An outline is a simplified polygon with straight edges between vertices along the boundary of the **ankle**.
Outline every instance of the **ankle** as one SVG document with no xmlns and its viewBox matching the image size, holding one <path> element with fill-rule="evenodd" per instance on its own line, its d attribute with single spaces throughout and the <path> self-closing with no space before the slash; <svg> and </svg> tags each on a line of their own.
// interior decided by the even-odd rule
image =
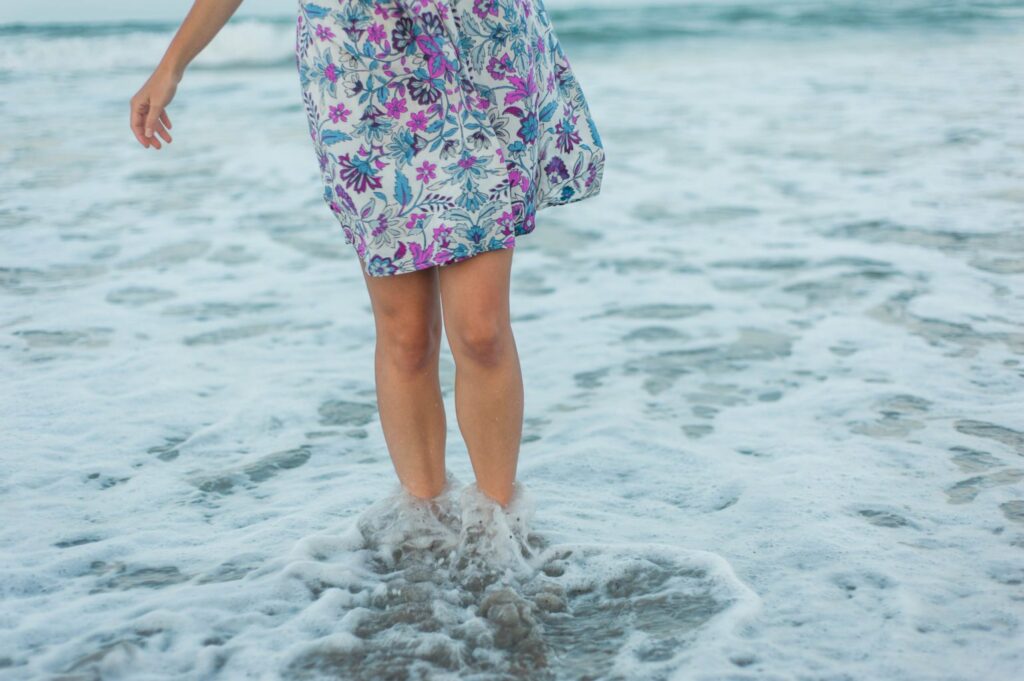
<svg viewBox="0 0 1024 681">
<path fill-rule="evenodd" d="M 431 500 L 437 497 L 444 491 L 446 482 L 443 478 L 440 482 L 431 483 L 424 482 L 407 485 L 403 483 L 403 487 L 408 494 L 422 500 Z"/>
</svg>

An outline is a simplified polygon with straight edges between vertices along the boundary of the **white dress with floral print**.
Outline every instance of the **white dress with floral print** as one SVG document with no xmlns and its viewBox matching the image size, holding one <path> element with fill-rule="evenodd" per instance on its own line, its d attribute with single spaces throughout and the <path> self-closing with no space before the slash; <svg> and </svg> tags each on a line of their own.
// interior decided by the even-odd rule
<svg viewBox="0 0 1024 681">
<path fill-rule="evenodd" d="M 538 210 L 595 196 L 601 188 L 605 152 L 589 108 L 541 0 L 300 0 L 296 36 L 296 57 L 304 103 L 325 189 L 323 196 L 370 276 L 388 276 L 461 261 L 486 251 L 515 247 L 515 238 L 533 231 Z"/>
</svg>

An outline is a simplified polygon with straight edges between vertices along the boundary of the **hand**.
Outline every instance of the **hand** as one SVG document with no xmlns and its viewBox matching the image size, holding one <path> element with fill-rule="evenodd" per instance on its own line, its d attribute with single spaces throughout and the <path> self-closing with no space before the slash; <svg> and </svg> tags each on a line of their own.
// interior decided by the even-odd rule
<svg viewBox="0 0 1024 681">
<path fill-rule="evenodd" d="M 161 149 L 160 137 L 169 144 L 172 140 L 168 131 L 172 126 L 165 108 L 172 100 L 181 76 L 168 69 L 158 67 L 142 87 L 132 98 L 130 102 L 131 109 L 130 120 L 131 129 L 142 146 Z"/>
</svg>

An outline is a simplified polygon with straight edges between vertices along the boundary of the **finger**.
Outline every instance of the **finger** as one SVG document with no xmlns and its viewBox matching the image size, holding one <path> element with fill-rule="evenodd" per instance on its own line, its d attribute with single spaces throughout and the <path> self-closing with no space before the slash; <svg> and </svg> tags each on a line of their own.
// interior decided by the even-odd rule
<svg viewBox="0 0 1024 681">
<path fill-rule="evenodd" d="M 165 128 L 162 120 L 158 118 L 154 125 L 154 132 L 165 141 L 169 143 L 172 141 L 171 137 L 169 133 Z M 156 139 L 156 136 L 153 137 Z"/>
<path fill-rule="evenodd" d="M 133 129 L 142 146 L 148 148 L 153 146 L 151 139 L 145 136 L 145 123 L 147 116 L 150 111 L 150 106 L 148 100 L 143 100 L 135 105 L 133 124 Z"/>
<path fill-rule="evenodd" d="M 160 115 L 160 119 L 169 131 L 172 127 L 172 125 L 166 110 L 163 110 Z"/>
<path fill-rule="evenodd" d="M 144 124 L 146 109 L 146 105 L 133 102 L 131 103 L 130 126 L 138 141 L 145 147 L 149 146 L 148 141 L 144 135 Z"/>
<path fill-rule="evenodd" d="M 153 138 L 158 119 L 161 113 L 163 113 L 163 107 L 159 105 L 155 105 L 151 103 L 145 119 L 144 130 L 145 137 L 151 139 Z"/>
</svg>

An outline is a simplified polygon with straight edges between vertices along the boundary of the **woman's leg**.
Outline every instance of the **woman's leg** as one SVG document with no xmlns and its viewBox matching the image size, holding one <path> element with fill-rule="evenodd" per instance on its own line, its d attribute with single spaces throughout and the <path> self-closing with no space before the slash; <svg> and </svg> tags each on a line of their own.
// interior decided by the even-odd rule
<svg viewBox="0 0 1024 681">
<path fill-rule="evenodd" d="M 440 493 L 446 481 L 445 458 L 446 420 L 438 372 L 438 364 L 442 324 L 437 267 L 393 276 L 373 277 L 362 271 L 371 299 L 376 331 L 375 370 L 377 400 L 383 432 L 396 473 L 406 490 L 417 497 L 432 498 Z"/>
<path fill-rule="evenodd" d="M 469 453 L 479 489 L 505 507 L 512 497 L 522 433 L 524 395 L 520 364 L 510 322 L 509 295 L 511 265 L 513 249 L 500 249 L 480 254 L 466 260 L 441 267 L 439 277 L 445 331 L 456 363 L 455 400 L 458 423 Z"/>
</svg>

